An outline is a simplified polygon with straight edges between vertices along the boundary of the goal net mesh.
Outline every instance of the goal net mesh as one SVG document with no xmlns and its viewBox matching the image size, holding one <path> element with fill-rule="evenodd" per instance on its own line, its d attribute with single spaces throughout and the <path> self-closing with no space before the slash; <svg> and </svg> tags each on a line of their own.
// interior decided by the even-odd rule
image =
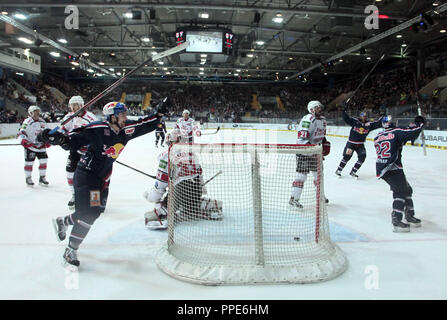
<svg viewBox="0 0 447 320">
<path fill-rule="evenodd" d="M 210 285 L 227 284 L 278 283 L 301 283 L 321 281 L 333 278 L 342 273 L 347 267 L 347 261 L 341 250 L 331 241 L 323 188 L 323 166 L 321 146 L 238 144 L 173 144 L 169 151 L 168 242 L 158 252 L 156 258 L 157 265 L 169 275 L 187 281 Z M 292 184 L 296 176 L 297 166 L 308 175 L 303 185 L 300 201 L 302 208 L 289 204 Z"/>
</svg>

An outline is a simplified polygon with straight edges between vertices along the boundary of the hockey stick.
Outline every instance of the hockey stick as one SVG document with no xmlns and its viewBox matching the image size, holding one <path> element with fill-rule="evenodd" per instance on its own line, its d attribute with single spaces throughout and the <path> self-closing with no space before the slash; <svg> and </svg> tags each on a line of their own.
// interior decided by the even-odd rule
<svg viewBox="0 0 447 320">
<path fill-rule="evenodd" d="M 203 133 L 200 135 L 210 135 L 217 134 L 219 132 L 220 128 L 220 126 L 218 126 L 215 132 L 207 133 Z"/>
<path fill-rule="evenodd" d="M 371 69 L 368 73 L 362 80 L 361 82 L 357 87 L 354 92 L 345 102 L 346 106 L 348 104 L 350 100 L 354 97 L 357 92 L 364 83 L 366 80 L 377 66 L 380 61 L 385 57 L 385 54 L 383 54 Z"/>
<path fill-rule="evenodd" d="M 0 144 L 0 146 L 18 146 L 22 145 L 19 143 L 15 143 L 17 144 Z"/>
<path fill-rule="evenodd" d="M 186 49 L 190 43 L 187 41 L 182 44 L 159 53 L 153 56 L 146 60 L 136 67 L 130 71 L 96 96 L 88 102 L 81 108 L 65 120 L 58 126 L 51 130 L 50 133 L 51 134 L 55 133 L 60 127 L 64 125 L 70 121 L 85 110 L 90 106 L 101 99 L 112 91 L 116 88 L 130 76 L 145 65 L 152 61 L 155 61 L 167 56 L 174 54 Z"/>
<path fill-rule="evenodd" d="M 222 173 L 224 172 L 221 170 L 218 172 L 213 176 L 205 182 L 201 185 L 204 186 L 216 177 Z"/>
<path fill-rule="evenodd" d="M 419 89 L 417 81 L 417 78 L 415 73 L 413 73 L 414 80 L 416 92 L 416 97 L 418 113 L 419 116 L 422 116 L 422 112 L 421 107 L 419 96 Z M 423 129 L 421 129 L 421 138 L 423 149 L 424 156 L 426 156 L 427 155 L 425 138 Z"/>
<path fill-rule="evenodd" d="M 119 161 L 116 160 L 115 162 L 126 167 L 131 169 L 142 174 L 154 179 L 156 179 L 156 176 L 153 176 L 139 170 L 123 163 Z"/>
</svg>

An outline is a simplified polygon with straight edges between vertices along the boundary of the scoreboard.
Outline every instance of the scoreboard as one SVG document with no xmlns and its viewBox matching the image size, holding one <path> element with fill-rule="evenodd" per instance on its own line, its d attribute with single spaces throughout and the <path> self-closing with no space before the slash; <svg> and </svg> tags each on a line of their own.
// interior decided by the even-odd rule
<svg viewBox="0 0 447 320">
<path fill-rule="evenodd" d="M 186 41 L 190 43 L 186 51 L 188 53 L 217 53 L 231 55 L 233 50 L 234 36 L 231 30 L 225 29 L 203 29 L 191 27 L 178 28 L 175 33 L 176 45 L 180 45 Z"/>
</svg>

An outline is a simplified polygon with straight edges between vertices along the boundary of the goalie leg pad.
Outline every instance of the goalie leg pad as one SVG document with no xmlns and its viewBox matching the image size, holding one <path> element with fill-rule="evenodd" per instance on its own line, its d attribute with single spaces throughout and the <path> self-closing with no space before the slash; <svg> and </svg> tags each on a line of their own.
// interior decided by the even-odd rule
<svg viewBox="0 0 447 320">
<path fill-rule="evenodd" d="M 207 218 L 211 220 L 221 220 L 223 219 L 223 215 L 222 210 L 223 202 L 219 200 L 212 199 L 206 198 L 202 198 L 200 205 L 200 208 L 203 215 Z"/>
<path fill-rule="evenodd" d="M 162 198 L 164 193 L 165 193 L 165 190 L 161 189 L 152 188 L 150 191 L 146 191 L 143 193 L 143 197 L 149 202 L 154 203 L 158 203 L 161 199 Z"/>
</svg>

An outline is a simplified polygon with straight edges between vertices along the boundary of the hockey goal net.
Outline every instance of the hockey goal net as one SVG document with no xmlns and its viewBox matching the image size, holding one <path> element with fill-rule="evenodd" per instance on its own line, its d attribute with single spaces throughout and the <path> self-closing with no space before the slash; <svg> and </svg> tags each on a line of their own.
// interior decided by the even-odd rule
<svg viewBox="0 0 447 320">
<path fill-rule="evenodd" d="M 157 266 L 166 273 L 181 280 L 210 285 L 269 283 L 304 283 L 328 280 L 344 272 L 347 266 L 347 259 L 338 246 L 331 241 L 324 195 L 322 146 L 277 145 L 267 144 L 173 144 L 169 151 L 168 242 L 157 252 L 156 259 Z M 300 198 L 301 208 L 289 204 L 292 183 L 295 178 L 297 166 L 308 173 Z"/>
</svg>

